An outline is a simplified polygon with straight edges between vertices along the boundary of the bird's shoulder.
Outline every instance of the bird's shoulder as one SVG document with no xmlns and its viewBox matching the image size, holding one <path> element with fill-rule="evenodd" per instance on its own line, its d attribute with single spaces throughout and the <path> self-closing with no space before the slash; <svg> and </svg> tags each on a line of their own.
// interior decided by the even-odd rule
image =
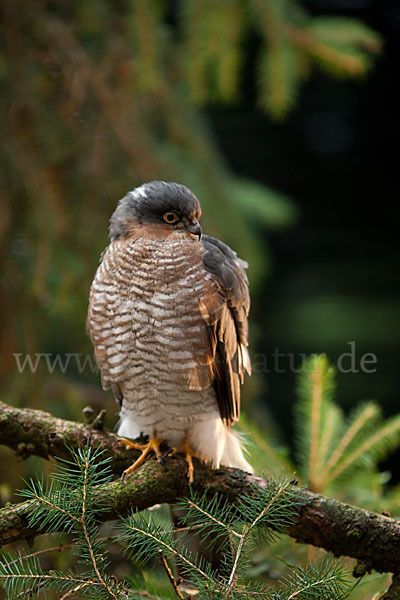
<svg viewBox="0 0 400 600">
<path fill-rule="evenodd" d="M 244 311 L 247 317 L 250 306 L 249 283 L 245 269 L 247 268 L 248 263 L 238 257 L 236 252 L 223 242 L 215 237 L 204 235 L 202 240 L 205 251 L 203 255 L 203 263 L 205 268 L 213 277 L 220 287 L 226 299 L 230 304 L 232 308 L 240 309 Z"/>
</svg>

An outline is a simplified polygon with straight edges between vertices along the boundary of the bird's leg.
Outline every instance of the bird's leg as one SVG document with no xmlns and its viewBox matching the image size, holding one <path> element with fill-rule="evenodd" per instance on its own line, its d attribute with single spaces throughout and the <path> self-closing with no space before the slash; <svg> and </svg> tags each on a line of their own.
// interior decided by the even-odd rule
<svg viewBox="0 0 400 600">
<path fill-rule="evenodd" d="M 169 456 L 180 453 L 185 455 L 185 460 L 188 466 L 188 478 L 190 485 L 194 480 L 194 468 L 192 458 L 196 458 L 200 460 L 204 460 L 203 457 L 194 451 L 192 449 L 187 438 L 187 433 L 185 436 L 180 446 L 176 448 L 172 448 L 171 453 L 170 451 Z"/>
<path fill-rule="evenodd" d="M 162 455 L 160 450 L 160 446 L 162 442 L 157 436 L 157 433 L 154 431 L 152 436 L 148 443 L 142 444 L 136 443 L 129 440 L 125 438 L 121 438 L 118 442 L 125 445 L 126 449 L 134 449 L 139 450 L 142 452 L 138 459 L 129 467 L 122 474 L 122 478 L 123 480 L 138 467 L 144 462 L 148 454 L 152 451 L 154 452 L 158 460 L 162 463 Z"/>
</svg>

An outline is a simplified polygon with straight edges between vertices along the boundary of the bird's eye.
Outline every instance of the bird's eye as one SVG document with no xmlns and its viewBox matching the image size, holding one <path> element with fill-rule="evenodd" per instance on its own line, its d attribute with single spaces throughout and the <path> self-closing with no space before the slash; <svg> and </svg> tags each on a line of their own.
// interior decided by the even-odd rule
<svg viewBox="0 0 400 600">
<path fill-rule="evenodd" d="M 176 223 L 178 221 L 178 217 L 176 213 L 172 212 L 166 212 L 163 216 L 164 221 L 165 221 L 170 224 Z"/>
</svg>

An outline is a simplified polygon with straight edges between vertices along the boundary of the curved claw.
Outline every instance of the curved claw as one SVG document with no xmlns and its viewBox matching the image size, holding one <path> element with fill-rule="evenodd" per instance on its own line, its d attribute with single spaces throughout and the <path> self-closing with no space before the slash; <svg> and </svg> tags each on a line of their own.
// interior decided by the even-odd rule
<svg viewBox="0 0 400 600">
<path fill-rule="evenodd" d="M 122 481 L 125 481 L 126 477 L 130 474 L 142 464 L 145 460 L 148 454 L 153 451 L 159 461 L 162 457 L 160 450 L 160 446 L 162 442 L 157 436 L 155 431 L 148 443 L 144 444 L 139 444 L 126 439 L 127 438 L 121 438 L 118 442 L 126 445 L 126 449 L 133 449 L 140 450 L 141 454 L 135 462 L 122 473 L 121 477 Z"/>
</svg>

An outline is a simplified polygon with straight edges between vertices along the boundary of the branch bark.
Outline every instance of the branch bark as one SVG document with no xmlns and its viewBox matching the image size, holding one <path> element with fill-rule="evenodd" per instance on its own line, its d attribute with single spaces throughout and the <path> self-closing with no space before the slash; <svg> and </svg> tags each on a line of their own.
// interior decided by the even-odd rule
<svg viewBox="0 0 400 600">
<path fill-rule="evenodd" d="M 312 493 L 304 489 L 296 488 L 298 512 L 293 524 L 288 530 L 288 534 L 299 542 L 321 547 L 338 556 L 347 556 L 355 558 L 378 571 L 400 574 L 400 521 Z M 116 434 L 99 431 L 90 426 L 56 418 L 47 413 L 30 409 L 18 409 L 0 402 L 0 442 L 22 453 L 26 452 L 47 458 L 51 456 L 69 457 L 65 443 L 72 447 L 84 446 L 89 440 L 93 447 L 101 447 L 112 460 L 111 466 L 116 476 L 134 460 L 135 452 L 127 451 L 119 444 Z M 183 458 L 175 456 L 161 464 L 153 458 L 149 459 L 123 483 L 119 478 L 98 490 L 103 498 L 106 512 L 101 514 L 103 519 L 114 519 L 133 510 L 142 510 L 158 503 L 173 503 L 189 493 L 186 471 L 187 466 Z M 208 489 L 210 495 L 219 493 L 233 503 L 242 492 L 269 485 L 265 480 L 236 469 L 223 468 L 215 470 L 196 462 L 194 488 L 200 490 Z M 29 539 L 44 532 L 28 527 L 29 501 L 0 509 L 0 546 L 20 539 Z"/>
</svg>

